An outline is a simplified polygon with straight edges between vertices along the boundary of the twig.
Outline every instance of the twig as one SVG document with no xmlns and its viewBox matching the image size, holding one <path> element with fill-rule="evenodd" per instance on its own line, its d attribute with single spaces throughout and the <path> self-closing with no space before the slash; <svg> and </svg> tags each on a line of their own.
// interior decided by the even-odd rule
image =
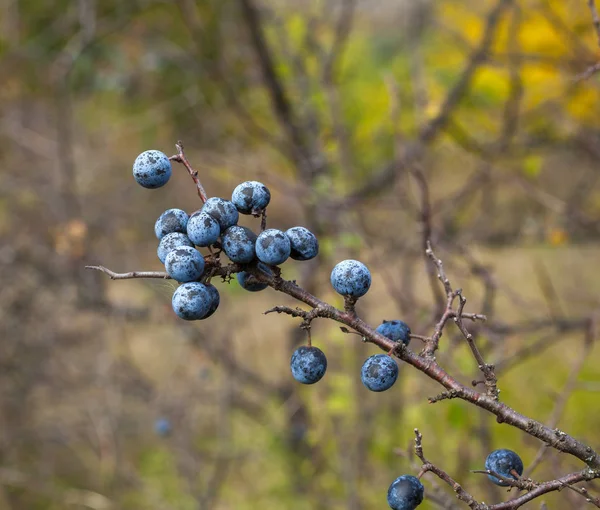
<svg viewBox="0 0 600 510">
<path fill-rule="evenodd" d="M 123 273 L 117 273 L 105 267 L 100 265 L 96 266 L 89 265 L 84 268 L 102 272 L 106 274 L 113 280 L 118 280 L 139 278 L 144 279 L 172 279 L 166 272 L 152 271 L 134 271 Z"/>
<path fill-rule="evenodd" d="M 197 188 L 198 194 L 204 204 L 207 200 L 207 195 L 204 188 L 201 183 L 198 177 L 198 172 L 193 169 L 187 158 L 184 153 L 183 141 L 177 141 L 176 146 L 179 154 L 169 157 L 170 160 L 175 161 L 184 165 L 190 175 L 195 183 Z"/>
<path fill-rule="evenodd" d="M 597 42 L 600 47 L 600 16 L 597 9 L 595 4 L 595 0 L 587 0 L 587 3 L 592 15 L 592 19 L 594 28 L 597 36 Z"/>
</svg>

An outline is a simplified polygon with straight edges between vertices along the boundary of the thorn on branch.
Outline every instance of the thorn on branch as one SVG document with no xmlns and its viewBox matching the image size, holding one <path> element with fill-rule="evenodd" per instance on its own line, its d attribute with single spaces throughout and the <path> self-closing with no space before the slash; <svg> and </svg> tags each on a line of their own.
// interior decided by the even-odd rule
<svg viewBox="0 0 600 510">
<path fill-rule="evenodd" d="M 428 400 L 430 404 L 432 404 L 438 402 L 442 400 L 458 398 L 460 398 L 460 393 L 456 390 L 450 390 L 441 393 L 433 397 L 429 397 Z"/>
</svg>

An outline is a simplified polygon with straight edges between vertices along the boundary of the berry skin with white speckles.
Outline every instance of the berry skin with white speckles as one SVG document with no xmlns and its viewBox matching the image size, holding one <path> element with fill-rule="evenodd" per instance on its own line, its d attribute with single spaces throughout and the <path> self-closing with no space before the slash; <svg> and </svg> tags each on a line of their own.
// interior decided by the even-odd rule
<svg viewBox="0 0 600 510">
<path fill-rule="evenodd" d="M 218 223 L 222 232 L 223 232 L 230 227 L 237 224 L 239 217 L 239 213 L 234 204 L 230 201 L 216 197 L 212 197 L 207 200 L 202 209 L 202 211 L 213 217 Z"/>
<path fill-rule="evenodd" d="M 257 237 L 255 233 L 247 227 L 239 226 L 232 226 L 226 230 L 223 236 L 222 241 L 223 248 L 226 254 L 232 262 L 239 263 L 250 263 L 255 257 L 255 245 Z"/>
<path fill-rule="evenodd" d="M 339 262 L 332 270 L 330 280 L 333 287 L 340 295 L 358 298 L 368 293 L 371 283 L 371 274 L 367 267 L 360 261 L 350 259 Z"/>
<path fill-rule="evenodd" d="M 185 320 L 199 320 L 204 318 L 209 314 L 214 299 L 212 294 L 203 283 L 196 282 L 184 283 L 177 288 L 174 293 L 172 299 L 172 307 L 177 316 Z"/>
<path fill-rule="evenodd" d="M 398 366 L 394 359 L 390 356 L 385 354 L 376 354 L 368 358 L 363 365 L 361 372 L 361 379 L 365 387 L 374 392 L 381 392 L 390 389 L 396 381 L 399 373 Z"/>
<path fill-rule="evenodd" d="M 197 249 L 189 246 L 181 246 L 169 252 L 165 260 L 165 268 L 168 274 L 175 280 L 181 283 L 191 282 L 199 279 L 204 272 L 205 262 L 203 257 Z"/>
<path fill-rule="evenodd" d="M 133 165 L 133 175 L 136 182 L 146 189 L 155 189 L 164 186 L 170 179 L 172 172 L 171 162 L 165 154 L 157 150 L 149 150 L 139 154 Z"/>
<path fill-rule="evenodd" d="M 486 459 L 485 464 L 485 469 L 506 477 L 516 479 L 522 475 L 524 466 L 522 460 L 514 451 L 506 449 L 499 449 L 490 453 Z M 494 484 L 505 487 L 510 485 L 508 483 L 492 475 L 488 475 L 488 477 Z M 516 472 L 518 476 L 514 476 Z"/>
<path fill-rule="evenodd" d="M 270 201 L 271 195 L 269 189 L 261 183 L 256 181 L 246 181 L 246 182 L 239 184 L 234 190 L 232 194 L 232 202 L 240 213 L 245 214 L 257 214 L 266 208 Z"/>
<path fill-rule="evenodd" d="M 313 384 L 321 380 L 325 374 L 327 367 L 327 360 L 325 355 L 319 348 L 312 346 L 300 346 L 293 354 L 291 358 L 290 366 L 292 374 L 295 380 L 303 384 Z"/>
<path fill-rule="evenodd" d="M 285 233 L 276 229 L 267 229 L 258 236 L 255 246 L 257 258 L 266 264 L 273 266 L 281 264 L 287 260 L 290 255 L 291 249 L 291 245 L 289 240 Z"/>
<path fill-rule="evenodd" d="M 319 249 L 318 241 L 315 235 L 304 227 L 298 226 L 288 229 L 285 233 L 290 241 L 291 249 L 290 257 L 295 260 L 304 261 L 309 260 L 317 256 Z"/>
<path fill-rule="evenodd" d="M 390 321 L 384 320 L 382 324 L 377 327 L 376 331 L 394 342 L 401 342 L 408 346 L 410 342 L 410 336 L 411 330 L 407 324 L 400 320 L 394 320 Z"/>
<path fill-rule="evenodd" d="M 194 246 L 188 237 L 188 236 L 182 233 L 171 233 L 166 235 L 160 240 L 159 245 L 157 249 L 157 254 L 160 261 L 164 264 L 167 256 L 169 252 L 181 246 L 188 246 L 193 248 Z"/>
<path fill-rule="evenodd" d="M 167 234 L 177 232 L 186 234 L 189 217 L 187 213 L 183 210 L 174 208 L 166 210 L 156 221 L 154 229 L 156 237 L 160 240 Z"/>
<path fill-rule="evenodd" d="M 206 247 L 216 243 L 221 233 L 221 229 L 216 219 L 201 210 L 202 211 L 197 211 L 190 216 L 187 225 L 187 234 L 190 240 L 197 246 Z"/>
</svg>

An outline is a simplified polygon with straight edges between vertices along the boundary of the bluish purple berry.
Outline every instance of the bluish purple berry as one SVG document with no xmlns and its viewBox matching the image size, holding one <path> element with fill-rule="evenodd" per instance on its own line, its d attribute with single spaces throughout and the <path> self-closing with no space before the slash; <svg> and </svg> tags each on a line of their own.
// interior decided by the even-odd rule
<svg viewBox="0 0 600 510">
<path fill-rule="evenodd" d="M 410 342 L 410 335 L 411 331 L 407 324 L 399 320 L 394 320 L 390 321 L 384 320 L 382 324 L 377 327 L 376 331 L 382 335 L 395 342 L 401 342 L 408 346 Z"/>
<path fill-rule="evenodd" d="M 304 227 L 299 226 L 288 229 L 285 233 L 290 241 L 291 249 L 290 257 L 295 260 L 305 261 L 313 258 L 317 256 L 319 248 L 318 241 L 314 234 Z"/>
<path fill-rule="evenodd" d="M 508 478 L 517 479 L 522 475 L 524 466 L 522 460 L 514 451 L 506 449 L 499 449 L 490 453 L 486 459 L 485 464 L 485 469 L 491 471 Z M 501 486 L 509 486 L 508 483 L 492 475 L 488 475 L 488 478 L 495 484 Z"/>
<path fill-rule="evenodd" d="M 172 278 L 181 283 L 190 282 L 197 280 L 201 277 L 204 271 L 205 263 L 204 258 L 196 248 L 185 246 L 181 246 L 169 252 L 165 260 L 165 268 L 167 272 Z"/>
<path fill-rule="evenodd" d="M 398 375 L 398 366 L 394 359 L 390 356 L 385 354 L 376 354 L 368 358 L 364 363 L 361 370 L 361 379 L 365 387 L 374 392 L 381 392 L 389 389 L 396 382 Z"/>
<path fill-rule="evenodd" d="M 182 233 L 186 233 L 187 225 L 189 217 L 187 213 L 183 210 L 173 208 L 175 209 L 169 209 L 163 213 L 160 216 L 155 223 L 154 229 L 156 237 L 160 240 L 167 234 L 177 232 Z"/>
<path fill-rule="evenodd" d="M 175 313 L 181 318 L 185 320 L 197 320 L 205 318 L 210 312 L 213 301 L 213 293 L 207 289 L 206 285 L 198 282 L 184 283 L 177 288 L 174 293 L 172 299 L 172 307 Z"/>
<path fill-rule="evenodd" d="M 327 368 L 327 360 L 325 355 L 319 348 L 312 346 L 300 346 L 292 355 L 290 365 L 292 374 L 295 380 L 303 384 L 313 384 L 321 380 L 325 373 Z"/>
<path fill-rule="evenodd" d="M 233 203 L 222 198 L 212 197 L 207 200 L 202 209 L 202 211 L 213 217 L 218 223 L 222 232 L 223 232 L 230 227 L 237 224 L 239 217 L 238 211 Z"/>
<path fill-rule="evenodd" d="M 158 246 L 157 253 L 159 260 L 164 264 L 167 256 L 169 252 L 181 246 L 188 246 L 193 248 L 194 246 L 190 240 L 187 235 L 180 233 L 176 232 L 165 235 L 160 241 Z"/>
<path fill-rule="evenodd" d="M 237 273 L 236 278 L 241 287 L 248 291 L 252 292 L 256 292 L 261 291 L 267 288 L 268 284 L 260 282 L 249 272 L 241 272 Z M 257 268 L 269 276 L 273 276 L 271 269 L 267 266 L 261 263 L 257 263 Z"/>
<path fill-rule="evenodd" d="M 269 189 L 261 183 L 256 181 L 246 181 L 246 182 L 239 184 L 234 190 L 232 194 L 232 202 L 240 213 L 245 214 L 258 214 L 268 206 L 271 197 Z"/>
<path fill-rule="evenodd" d="M 289 240 L 285 233 L 276 229 L 268 229 L 260 233 L 256 241 L 256 254 L 259 260 L 266 264 L 274 266 L 285 262 L 290 255 L 291 249 L 291 245 Z"/>
<path fill-rule="evenodd" d="M 368 292 L 371 284 L 371 275 L 367 267 L 362 263 L 352 259 L 342 261 L 333 268 L 330 279 L 332 285 L 337 292 L 344 296 L 350 296 L 356 298 L 363 296 Z"/>
<path fill-rule="evenodd" d="M 155 421 L 154 427 L 156 434 L 162 437 L 168 436 L 171 432 L 172 429 L 170 421 L 166 418 L 160 418 Z"/>
<path fill-rule="evenodd" d="M 211 297 L 211 303 L 209 311 L 202 319 L 206 319 L 211 316 L 212 316 L 217 309 L 220 303 L 220 295 L 217 289 L 214 285 L 210 284 L 205 284 L 206 287 Z"/>
<path fill-rule="evenodd" d="M 222 242 L 223 248 L 226 254 L 232 262 L 241 263 L 250 263 L 255 257 L 255 245 L 257 238 L 256 234 L 247 227 L 239 226 L 232 226 L 225 231 L 222 238 Z"/>
<path fill-rule="evenodd" d="M 395 480 L 389 487 L 387 497 L 388 504 L 392 510 L 413 510 L 420 505 L 424 497 L 424 487 L 418 478 L 411 475 L 402 475 Z"/>
<path fill-rule="evenodd" d="M 149 150 L 140 154 L 136 159 L 133 166 L 133 176 L 137 183 L 146 188 L 151 189 L 162 187 L 167 183 L 171 176 L 172 171 L 171 162 L 165 154 L 157 150 Z"/>
<path fill-rule="evenodd" d="M 205 247 L 214 244 L 218 239 L 221 233 L 221 229 L 216 219 L 201 210 L 202 211 L 197 211 L 190 216 L 187 225 L 187 234 L 190 239 L 196 246 Z"/>
</svg>

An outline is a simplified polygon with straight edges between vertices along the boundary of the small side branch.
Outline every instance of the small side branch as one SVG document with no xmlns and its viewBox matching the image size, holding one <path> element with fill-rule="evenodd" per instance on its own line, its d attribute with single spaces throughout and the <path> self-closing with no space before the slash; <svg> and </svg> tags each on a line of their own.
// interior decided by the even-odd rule
<svg viewBox="0 0 600 510">
<path fill-rule="evenodd" d="M 190 175 L 195 183 L 197 188 L 198 194 L 204 204 L 208 198 L 204 188 L 200 181 L 198 177 L 198 171 L 193 170 L 192 166 L 187 158 L 184 153 L 183 141 L 179 141 L 175 144 L 179 154 L 169 157 L 170 161 L 175 161 L 184 165 Z"/>
<path fill-rule="evenodd" d="M 136 278 L 143 279 L 172 279 L 166 272 L 152 271 L 134 271 L 122 273 L 118 273 L 111 270 L 101 265 L 95 266 L 85 266 L 86 269 L 96 270 L 106 274 L 113 280 L 136 279 Z"/>
</svg>

